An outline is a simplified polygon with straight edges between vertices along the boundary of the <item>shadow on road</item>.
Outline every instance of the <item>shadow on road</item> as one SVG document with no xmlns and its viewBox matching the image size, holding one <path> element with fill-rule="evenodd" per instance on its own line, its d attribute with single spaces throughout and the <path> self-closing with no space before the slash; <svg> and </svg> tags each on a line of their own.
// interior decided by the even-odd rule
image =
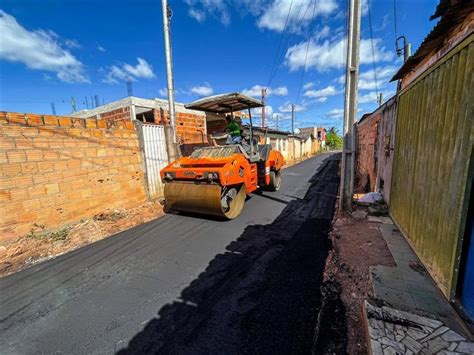
<svg viewBox="0 0 474 355">
<path fill-rule="evenodd" d="M 328 236 L 338 189 L 338 177 L 339 155 L 329 157 L 310 181 L 310 186 L 304 198 L 291 201 L 272 224 L 248 226 L 239 238 L 228 245 L 224 254 L 217 255 L 202 274 L 181 292 L 180 299 L 159 309 L 157 318 L 152 319 L 140 333 L 136 334 L 125 349 L 121 350 L 119 354 L 154 353 L 173 354 L 218 353 L 295 353 L 299 354 L 333 352 L 340 353 L 345 351 L 345 325 L 336 329 L 324 331 L 325 341 L 318 339 L 317 324 L 323 322 L 318 315 L 323 302 L 321 290 L 325 261 L 331 246 Z M 341 311 L 338 317 L 345 317 Z M 336 302 L 336 307 L 340 307 L 340 302 Z M 336 344 L 330 339 L 338 339 Z M 331 331 L 341 333 L 333 335 Z"/>
</svg>

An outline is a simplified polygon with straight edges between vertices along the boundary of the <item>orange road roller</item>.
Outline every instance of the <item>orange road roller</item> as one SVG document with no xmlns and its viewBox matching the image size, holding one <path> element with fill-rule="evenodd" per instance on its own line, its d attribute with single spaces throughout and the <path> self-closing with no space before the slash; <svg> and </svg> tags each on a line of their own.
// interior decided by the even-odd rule
<svg viewBox="0 0 474 355">
<path fill-rule="evenodd" d="M 161 177 L 164 184 L 164 200 L 165 210 L 172 211 L 182 211 L 216 216 L 226 219 L 233 219 L 241 214 L 247 195 L 259 189 L 277 191 L 281 183 L 281 169 L 284 164 L 284 159 L 281 153 L 272 149 L 271 144 L 258 144 L 254 139 L 252 129 L 251 108 L 264 106 L 258 100 L 239 93 L 233 93 L 213 96 L 196 101 L 185 106 L 186 108 L 225 115 L 230 115 L 233 119 L 233 112 L 240 111 L 247 109 L 250 121 L 249 135 L 242 137 L 240 144 L 230 144 L 196 149 L 190 156 L 179 158 L 160 171 Z"/>
</svg>

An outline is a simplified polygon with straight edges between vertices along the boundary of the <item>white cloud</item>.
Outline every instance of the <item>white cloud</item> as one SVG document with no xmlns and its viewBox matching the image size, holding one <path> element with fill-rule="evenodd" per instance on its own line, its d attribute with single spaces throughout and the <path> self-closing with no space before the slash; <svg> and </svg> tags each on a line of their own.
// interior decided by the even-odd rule
<svg viewBox="0 0 474 355">
<path fill-rule="evenodd" d="M 290 69 L 290 71 L 294 71 L 304 67 L 306 60 L 306 69 L 312 68 L 321 72 L 334 68 L 341 68 L 345 65 L 346 53 L 346 37 L 332 41 L 326 40 L 322 42 L 312 39 L 302 42 L 289 48 L 285 56 L 285 63 Z M 374 39 L 374 58 L 375 62 L 390 61 L 393 57 L 393 53 L 386 50 L 382 43 L 382 39 Z M 370 39 L 362 39 L 360 43 L 360 64 L 367 64 L 372 63 L 372 56 L 371 43 Z"/>
<path fill-rule="evenodd" d="M 362 0 L 361 5 L 361 12 L 362 16 L 364 16 L 368 13 L 369 9 L 369 5 L 368 0 Z"/>
<path fill-rule="evenodd" d="M 359 104 L 370 103 L 377 103 L 377 93 L 375 92 L 369 92 L 369 93 L 364 95 L 360 95 L 358 98 L 358 102 Z"/>
<path fill-rule="evenodd" d="M 273 115 L 273 107 L 270 105 L 265 105 L 265 111 L 266 119 L 271 118 Z M 252 117 L 261 117 L 262 112 L 262 108 L 252 108 L 251 111 Z"/>
<path fill-rule="evenodd" d="M 330 27 L 328 26 L 324 26 L 322 29 L 316 32 L 316 38 L 319 39 L 323 39 L 328 37 L 331 31 Z"/>
<path fill-rule="evenodd" d="M 317 98 L 315 101 L 315 102 L 322 103 L 326 101 L 327 101 L 327 97 L 319 97 L 321 98 Z"/>
<path fill-rule="evenodd" d="M 209 15 L 219 20 L 223 25 L 229 25 L 231 20 L 230 16 L 230 12 L 224 0 L 185 0 L 189 7 L 188 11 L 188 15 L 196 20 L 201 23 L 205 21 Z"/>
<path fill-rule="evenodd" d="M 266 91 L 266 96 L 284 96 L 288 95 L 288 90 L 286 86 L 282 86 L 280 87 L 272 88 L 267 86 Z M 254 97 L 261 97 L 261 90 L 266 87 L 264 86 L 258 85 L 254 85 L 252 88 L 248 89 L 244 89 L 242 92 L 243 94 Z"/>
<path fill-rule="evenodd" d="M 385 87 L 398 69 L 397 67 L 388 65 L 387 66 L 381 67 L 376 68 L 377 83 L 377 87 L 381 88 Z M 373 70 L 367 70 L 369 71 L 362 72 L 359 76 L 359 82 L 358 87 L 362 90 L 366 89 L 368 90 L 372 90 L 376 88 Z"/>
<path fill-rule="evenodd" d="M 97 50 L 101 52 L 106 52 L 106 50 L 102 45 L 98 44 L 97 46 Z"/>
<path fill-rule="evenodd" d="M 202 11 L 192 8 L 191 7 L 188 11 L 188 15 L 196 20 L 201 23 L 206 20 L 206 13 Z"/>
<path fill-rule="evenodd" d="M 358 96 L 358 103 L 360 104 L 364 104 L 369 103 L 376 104 L 377 102 L 377 92 L 373 91 L 366 94 Z M 382 94 L 382 100 L 385 101 L 391 97 L 395 93 L 392 91 L 383 91 Z"/>
<path fill-rule="evenodd" d="M 376 68 L 377 86 L 375 81 L 373 69 L 368 70 L 360 73 L 359 78 L 358 86 L 359 90 L 373 90 L 377 88 L 382 89 L 388 85 L 390 80 L 398 69 L 397 67 L 390 65 L 379 67 Z M 339 77 L 339 83 L 344 84 L 345 82 L 345 75 Z"/>
<path fill-rule="evenodd" d="M 344 114 L 344 110 L 342 109 L 333 109 L 329 111 L 325 114 L 326 117 L 335 119 L 342 118 Z"/>
<path fill-rule="evenodd" d="M 76 49 L 81 48 L 81 46 L 77 40 L 73 39 L 66 39 L 64 42 L 65 46 L 71 49 Z"/>
<path fill-rule="evenodd" d="M 287 113 L 292 111 L 291 103 L 285 103 L 285 104 L 280 106 L 279 109 L 280 112 Z M 294 111 L 296 112 L 300 112 L 306 110 L 306 107 L 303 105 L 296 104 L 295 107 Z"/>
<path fill-rule="evenodd" d="M 276 112 L 272 115 L 271 119 L 275 121 L 276 122 L 277 120 L 281 122 L 283 120 L 291 120 L 291 114 L 287 114 L 280 112 Z"/>
<path fill-rule="evenodd" d="M 158 92 L 161 97 L 167 97 L 168 93 L 167 88 L 160 88 Z"/>
<path fill-rule="evenodd" d="M 334 12 L 337 8 L 337 4 L 336 0 L 301 0 L 291 2 L 287 0 L 274 0 L 268 7 L 264 9 L 262 14 L 257 21 L 258 27 L 279 32 L 283 31 L 288 20 L 287 30 L 291 32 L 298 31 L 301 27 L 307 25 L 314 17 L 328 15 Z"/>
<path fill-rule="evenodd" d="M 309 82 L 307 83 L 303 86 L 304 91 L 305 90 L 306 90 L 310 89 L 315 86 L 315 83 L 313 82 Z"/>
<path fill-rule="evenodd" d="M 323 89 L 315 90 L 309 90 L 305 91 L 303 95 L 307 97 L 314 98 L 320 98 L 337 95 L 339 93 L 334 86 L 331 85 Z"/>
<path fill-rule="evenodd" d="M 20 62 L 26 65 L 30 69 L 54 72 L 61 81 L 69 83 L 86 83 L 90 81 L 84 71 L 84 65 L 68 50 L 64 48 L 59 41 L 58 35 L 51 31 L 38 29 L 40 30 L 29 31 L 18 23 L 14 17 L 1 10 L 0 11 L 0 30 L 1 34 L 0 59 L 15 62 Z"/>
<path fill-rule="evenodd" d="M 208 96 L 213 94 L 213 88 L 207 83 L 203 84 L 205 85 L 200 85 L 193 87 L 190 89 L 190 93 L 200 96 Z"/>
<path fill-rule="evenodd" d="M 152 66 L 145 60 L 141 58 L 137 57 L 138 64 L 134 66 L 129 64 L 113 65 L 109 68 L 109 71 L 106 75 L 104 82 L 116 84 L 120 81 L 124 81 L 129 79 L 133 81 L 139 78 L 150 79 L 155 77 Z"/>
</svg>

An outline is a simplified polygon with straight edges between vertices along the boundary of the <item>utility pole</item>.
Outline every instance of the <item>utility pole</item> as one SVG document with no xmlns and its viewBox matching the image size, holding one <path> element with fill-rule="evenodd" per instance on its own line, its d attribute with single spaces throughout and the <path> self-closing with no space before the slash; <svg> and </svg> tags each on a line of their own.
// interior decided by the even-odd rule
<svg viewBox="0 0 474 355">
<path fill-rule="evenodd" d="M 265 108 L 265 104 L 266 88 L 262 88 L 261 91 L 261 101 L 263 106 L 262 107 L 261 127 L 264 128 L 265 128 L 265 115 L 266 113 Z"/>
<path fill-rule="evenodd" d="M 85 97 L 85 100 L 86 108 L 89 109 L 88 99 L 86 95 Z"/>
<path fill-rule="evenodd" d="M 377 102 L 379 106 L 381 106 L 383 102 L 383 94 L 381 93 L 380 92 L 377 98 Z"/>
<path fill-rule="evenodd" d="M 53 116 L 54 115 L 56 115 L 56 111 L 55 104 L 54 102 L 51 102 L 51 107 Z"/>
<path fill-rule="evenodd" d="M 168 98 L 170 123 L 172 128 L 172 140 L 174 144 L 177 142 L 176 137 L 176 126 L 175 109 L 174 88 L 174 84 L 172 62 L 172 55 L 170 39 L 170 21 L 172 16 L 172 12 L 171 8 L 167 5 L 167 0 L 162 0 L 163 26 L 164 41 L 165 47 L 165 54 L 167 73 Z"/>
<path fill-rule="evenodd" d="M 100 106 L 99 101 L 99 96 L 96 94 L 94 98 L 95 98 L 95 107 L 99 107 Z"/>
<path fill-rule="evenodd" d="M 76 112 L 76 102 L 74 97 L 71 97 L 71 103 L 73 112 Z"/>
<path fill-rule="evenodd" d="M 294 161 L 296 161 L 295 146 L 296 141 L 294 135 L 294 116 L 295 106 L 293 103 L 291 106 L 291 129 L 293 137 L 293 157 Z"/>
<path fill-rule="evenodd" d="M 355 149 L 354 124 L 357 112 L 357 92 L 359 69 L 360 24 L 361 20 L 361 0 L 350 0 L 348 28 L 349 26 L 347 50 L 345 92 L 344 119 L 344 136 L 341 169 L 340 201 L 339 206 L 340 210 L 350 211 L 352 208 L 352 203 L 354 179 L 355 153 Z"/>
</svg>

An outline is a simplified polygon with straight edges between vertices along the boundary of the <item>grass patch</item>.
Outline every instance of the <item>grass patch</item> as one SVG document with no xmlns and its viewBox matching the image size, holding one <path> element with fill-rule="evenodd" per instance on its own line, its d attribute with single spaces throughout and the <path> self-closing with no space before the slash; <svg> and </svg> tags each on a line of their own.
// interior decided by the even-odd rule
<svg viewBox="0 0 474 355">
<path fill-rule="evenodd" d="M 65 227 L 61 229 L 56 231 L 38 231 L 38 229 L 32 229 L 26 236 L 26 238 L 29 238 L 39 240 L 47 240 L 47 239 L 55 241 L 65 240 L 67 239 L 69 235 L 70 227 Z M 44 230 L 44 226 L 35 226 L 38 227 L 42 227 Z"/>
<path fill-rule="evenodd" d="M 109 212 L 109 211 L 98 214 L 94 216 L 94 220 L 99 221 L 112 221 L 114 222 L 119 220 L 127 216 L 127 214 L 123 211 L 118 210 L 114 210 Z"/>
</svg>

